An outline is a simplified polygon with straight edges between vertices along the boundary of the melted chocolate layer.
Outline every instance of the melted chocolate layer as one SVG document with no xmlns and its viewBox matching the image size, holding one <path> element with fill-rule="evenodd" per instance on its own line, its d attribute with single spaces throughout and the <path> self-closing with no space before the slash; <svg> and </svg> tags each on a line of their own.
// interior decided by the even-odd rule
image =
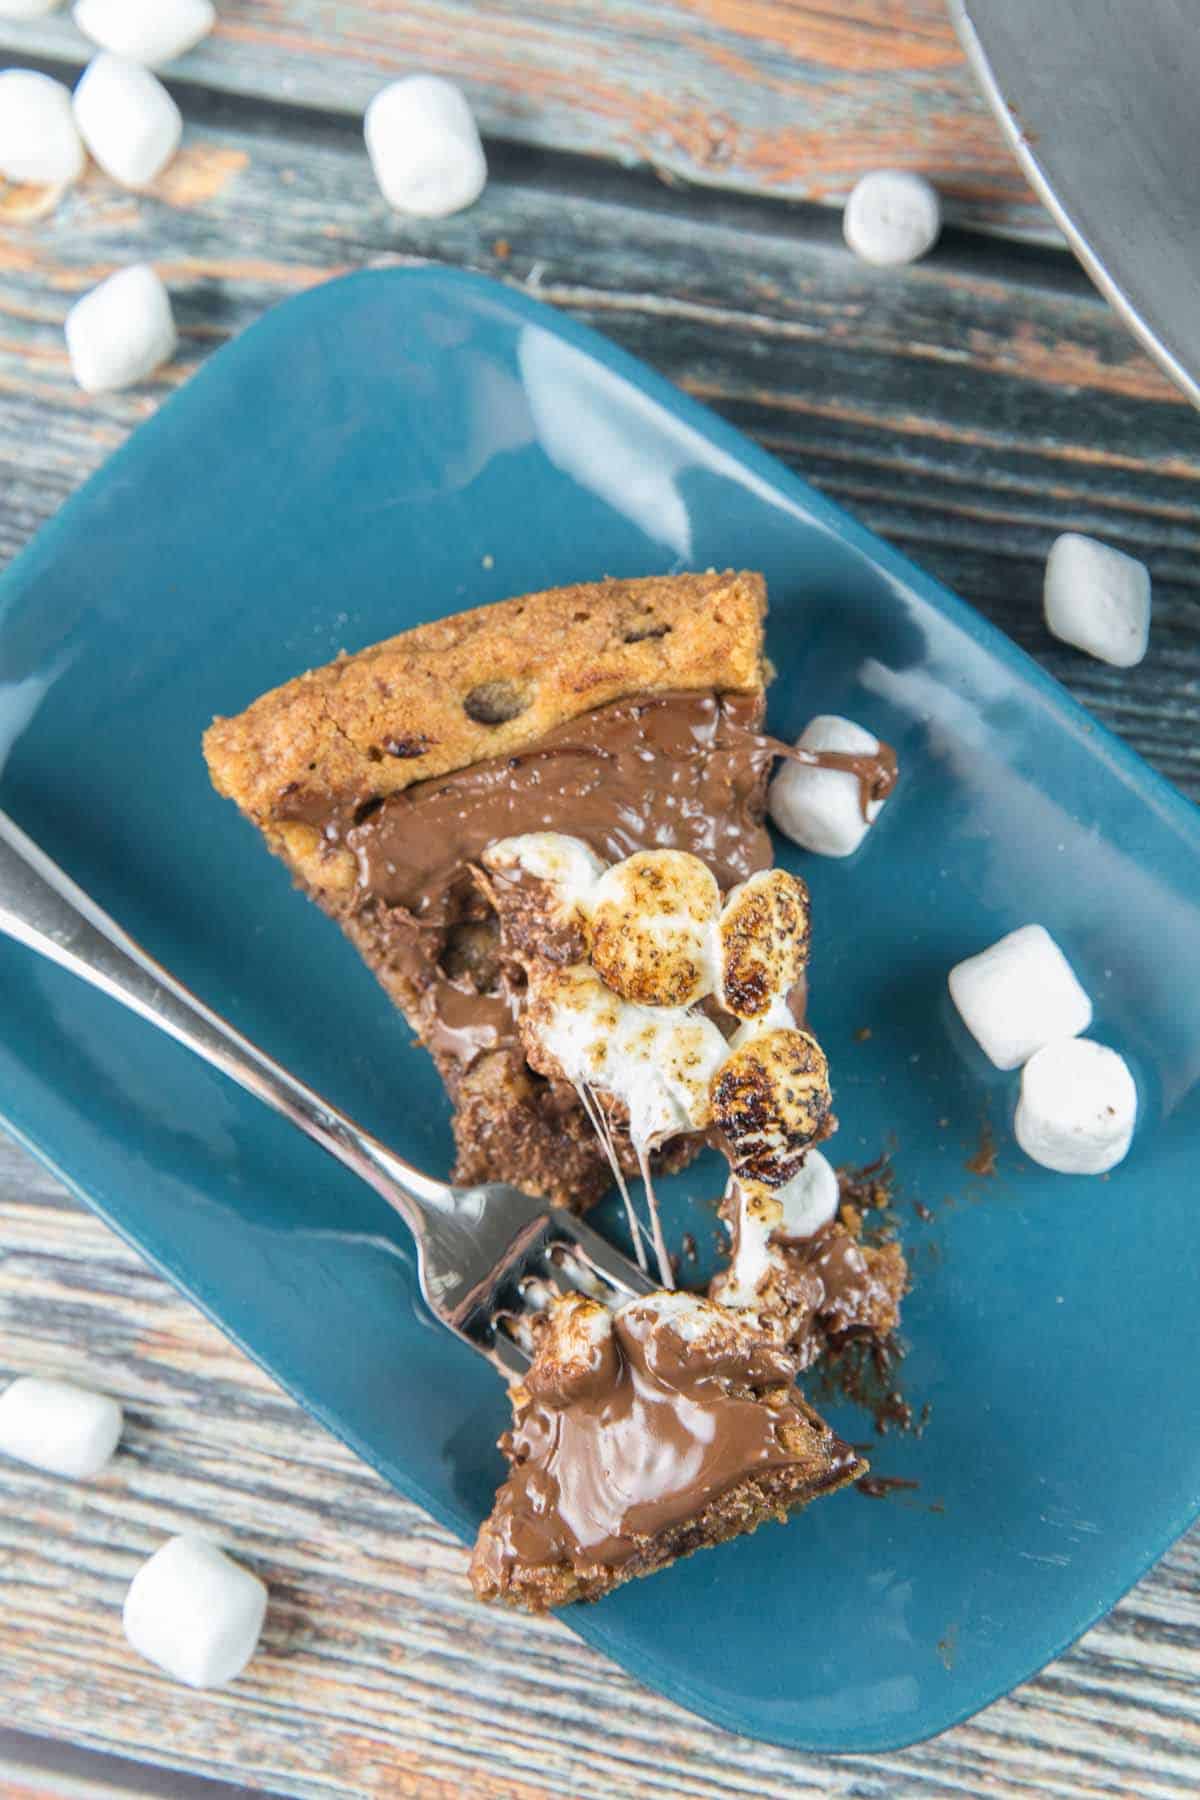
<svg viewBox="0 0 1200 1800">
<path fill-rule="evenodd" d="M 797 1367 L 793 1358 L 764 1340 L 748 1343 L 743 1333 L 689 1343 L 650 1307 L 631 1306 L 615 1318 L 612 1336 L 596 1348 L 591 1369 L 566 1384 L 554 1379 L 538 1384 L 536 1363 L 504 1446 L 514 1465 L 490 1520 L 486 1540 L 489 1577 L 502 1592 L 511 1569 L 559 1565 L 622 1567 L 651 1539 L 697 1517 L 707 1505 L 749 1478 L 802 1464 L 813 1473 L 812 1493 L 840 1485 L 856 1464 L 855 1454 L 786 1397 Z"/>
<path fill-rule="evenodd" d="M 864 1248 L 838 1220 L 833 1220 L 809 1238 L 791 1238 L 777 1231 L 772 1241 L 784 1251 L 789 1265 L 788 1287 L 808 1298 L 812 1307 L 807 1320 L 798 1319 L 789 1342 L 802 1370 L 811 1366 L 830 1342 L 835 1346 L 858 1333 L 872 1333 L 881 1314 L 893 1309 L 898 1297 L 890 1283 L 878 1274 Z"/>
<path fill-rule="evenodd" d="M 467 1067 L 488 1049 L 520 1051 L 514 1018 L 520 995 L 511 991 L 512 972 L 499 964 L 446 967 L 457 928 L 487 920 L 490 910 L 469 872 L 489 843 L 502 837 L 549 829 L 580 837 L 608 862 L 653 847 L 686 849 L 709 864 L 723 890 L 772 862 L 771 844 L 763 823 L 766 781 L 778 748 L 759 735 L 763 703 L 759 694 L 663 693 L 614 702 L 561 725 L 529 749 L 423 782 L 378 802 L 296 793 L 280 804 L 281 815 L 315 825 L 330 843 L 343 843 L 355 854 L 359 875 L 355 911 L 372 913 L 375 932 L 386 937 L 387 958 L 419 995 L 422 1036 L 451 1066 Z"/>
<path fill-rule="evenodd" d="M 392 795 L 345 836 L 358 861 L 360 890 L 431 923 L 443 914 L 458 873 L 497 838 L 544 830 L 564 831 L 585 841 L 608 862 L 652 846 L 687 849 L 709 864 L 723 889 L 771 861 L 770 843 L 763 825 L 762 788 L 775 750 L 757 735 L 763 705 L 758 695 L 664 694 L 613 703 L 559 726 L 537 745 L 508 758 L 481 763 Z"/>
</svg>

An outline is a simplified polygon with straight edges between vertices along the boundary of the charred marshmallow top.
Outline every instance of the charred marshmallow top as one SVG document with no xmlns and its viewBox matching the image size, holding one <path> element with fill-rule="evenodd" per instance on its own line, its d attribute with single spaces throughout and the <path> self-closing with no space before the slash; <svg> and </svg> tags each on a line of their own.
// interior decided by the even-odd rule
<svg viewBox="0 0 1200 1800">
<path fill-rule="evenodd" d="M 578 932 L 588 959 L 564 967 L 534 966 L 524 1024 L 531 1060 L 545 1072 L 613 1097 L 628 1109 L 632 1144 L 642 1153 L 678 1133 L 720 1127 L 737 1173 L 777 1188 L 797 1174 L 807 1146 L 820 1134 L 830 1111 L 826 1059 L 813 1038 L 794 1024 L 787 997 L 803 974 L 808 944 L 808 901 L 803 883 L 781 869 L 761 871 L 733 888 L 722 905 L 717 881 L 699 857 L 673 850 L 641 851 L 606 868 L 583 843 L 562 834 L 538 833 L 497 841 L 483 854 L 484 865 L 494 878 L 537 883 L 549 925 Z M 697 1004 L 710 998 L 741 1023 L 730 1040 Z"/>
</svg>

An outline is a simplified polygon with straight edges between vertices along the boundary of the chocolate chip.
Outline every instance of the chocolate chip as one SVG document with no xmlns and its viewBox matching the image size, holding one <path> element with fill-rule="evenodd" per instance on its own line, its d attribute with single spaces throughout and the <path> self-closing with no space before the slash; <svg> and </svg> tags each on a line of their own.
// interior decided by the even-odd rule
<svg viewBox="0 0 1200 1800">
<path fill-rule="evenodd" d="M 390 735 L 384 738 L 382 748 L 388 755 L 400 759 L 413 759 L 424 756 L 432 741 L 427 735 L 419 733 L 397 735 Z"/>
<path fill-rule="evenodd" d="M 509 721 L 519 716 L 530 704 L 530 695 L 515 683 L 504 678 L 480 683 L 468 692 L 463 701 L 463 708 L 469 718 L 478 723 L 491 725 Z"/>
</svg>

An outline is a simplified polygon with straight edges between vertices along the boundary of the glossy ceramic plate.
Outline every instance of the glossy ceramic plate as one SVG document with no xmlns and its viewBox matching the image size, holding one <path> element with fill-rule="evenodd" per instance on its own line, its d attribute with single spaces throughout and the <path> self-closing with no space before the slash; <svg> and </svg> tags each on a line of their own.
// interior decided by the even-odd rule
<svg viewBox="0 0 1200 1800">
<path fill-rule="evenodd" d="M 291 300 L 214 357 L 66 507 L 0 581 L 0 803 L 153 952 L 286 1064 L 434 1172 L 450 1164 L 448 1111 L 432 1069 L 353 952 L 207 782 L 198 740 L 206 723 L 302 668 L 447 611 L 558 582 L 720 564 L 762 568 L 771 584 L 772 728 L 790 736 L 818 709 L 860 718 L 898 746 L 903 783 L 861 852 L 844 864 L 782 853 L 812 884 L 815 918 L 812 1014 L 836 1075 L 840 1161 L 866 1161 L 892 1143 L 916 1285 L 907 1309 L 906 1395 L 931 1411 L 924 1435 L 883 1439 L 875 1468 L 920 1484 L 884 1502 L 851 1493 L 566 1616 L 573 1627 L 647 1683 L 712 1720 L 786 1745 L 864 1752 L 937 1732 L 1034 1671 L 1103 1611 L 1192 1519 L 1200 1499 L 1200 1293 L 1194 1244 L 1200 1050 L 1200 822 L 1197 813 L 976 614 L 725 425 L 597 336 L 518 294 L 466 274 L 426 270 L 359 274 Z M 335 1432 L 456 1533 L 471 1537 L 502 1468 L 493 1444 L 507 1410 L 493 1373 L 434 1326 L 416 1298 L 411 1247 L 384 1205 L 279 1120 L 103 998 L 13 946 L 0 943 L 0 1091 L 10 1127 Z M 956 1026 L 944 989 L 950 964 L 1028 919 L 1046 922 L 1096 997 L 1096 1033 L 1128 1053 L 1142 1083 L 1142 1122 L 1131 1156 L 1108 1180 L 1063 1179 L 1027 1164 L 1008 1137 L 1016 1078 L 995 1073 Z M 710 1160 L 671 1183 L 668 1224 L 710 1246 L 719 1170 Z M 1000 1149 L 993 1178 L 965 1169 L 989 1118 Z M 864 1416 L 843 1406 L 830 1415 L 851 1439 L 871 1436 Z"/>
</svg>

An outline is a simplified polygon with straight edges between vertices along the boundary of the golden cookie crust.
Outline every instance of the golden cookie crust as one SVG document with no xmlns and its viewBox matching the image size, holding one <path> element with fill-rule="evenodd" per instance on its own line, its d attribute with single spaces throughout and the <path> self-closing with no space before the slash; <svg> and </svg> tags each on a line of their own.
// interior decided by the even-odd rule
<svg viewBox="0 0 1200 1800">
<path fill-rule="evenodd" d="M 205 735 L 204 748 L 213 784 L 263 830 L 279 853 L 303 854 L 315 832 L 287 820 L 287 802 L 308 791 L 353 798 L 391 795 L 415 783 L 530 746 L 555 727 L 595 708 L 640 693 L 675 690 L 755 691 L 763 686 L 762 624 L 767 604 L 763 579 L 757 572 L 710 572 L 571 585 L 507 600 L 426 624 L 299 676 L 262 696 L 236 717 L 215 719 Z"/>
</svg>

